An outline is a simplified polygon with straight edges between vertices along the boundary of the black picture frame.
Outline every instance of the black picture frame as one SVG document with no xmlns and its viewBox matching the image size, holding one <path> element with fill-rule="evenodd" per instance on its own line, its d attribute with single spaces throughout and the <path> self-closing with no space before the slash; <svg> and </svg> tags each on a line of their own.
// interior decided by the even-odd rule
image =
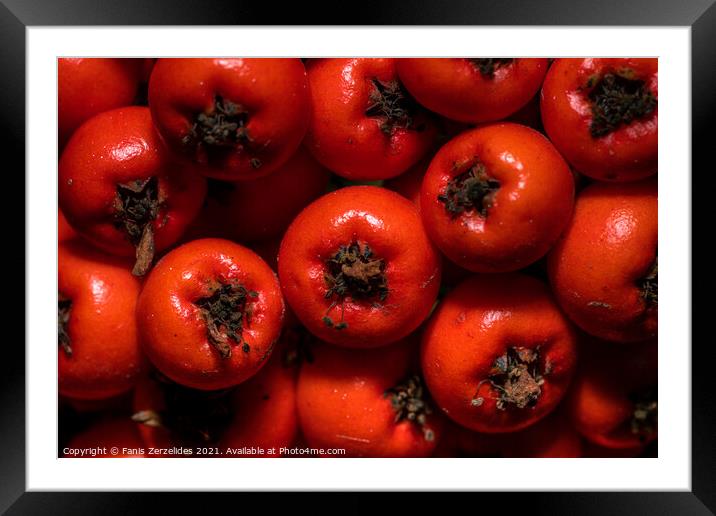
<svg viewBox="0 0 716 516">
<path fill-rule="evenodd" d="M 716 88 L 716 0 L 604 0 L 546 0 L 531 3 L 514 0 L 455 1 L 447 3 L 436 0 L 390 1 L 363 1 L 358 9 L 346 9 L 338 3 L 328 4 L 190 0 L 179 3 L 168 0 L 111 0 L 3 0 L 0 5 L 0 108 L 2 139 L 4 202 L 6 226 L 5 236 L 12 243 L 9 258 L 9 288 L 14 292 L 10 306 L 25 306 L 20 270 L 27 274 L 23 225 L 18 223 L 20 213 L 24 213 L 25 123 L 25 71 L 25 33 L 26 27 L 64 25 L 276 25 L 301 23 L 311 25 L 644 25 L 692 27 L 692 126 L 693 168 L 706 176 L 713 173 L 713 162 L 709 162 L 714 139 Z M 508 495 L 510 513 L 524 507 L 532 514 L 716 514 L 716 405 L 713 394 L 713 339 L 705 332 L 705 315 L 711 304 L 705 294 L 712 281 L 696 281 L 692 287 L 692 374 L 692 488 L 691 492 L 567 493 L 525 493 Z M 204 493 L 189 497 L 186 493 L 25 493 L 25 358 L 20 339 L 25 340 L 23 327 L 17 323 L 18 336 L 6 337 L 0 362 L 0 512 L 12 515 L 39 514 L 125 514 L 169 509 L 170 505 L 182 506 L 180 513 L 199 513 L 234 494 Z M 713 235 L 712 216 L 696 198 L 710 193 L 701 176 L 698 189 L 692 188 L 692 268 L 705 274 L 708 251 L 697 252 L 695 235 Z M 370 497 L 353 493 L 339 505 L 350 513 L 366 512 L 376 504 Z M 421 495 L 400 502 L 401 513 L 423 503 Z M 485 494 L 477 495 L 503 507 L 505 494 Z M 303 499 L 318 507 L 332 503 L 325 497 L 315 500 L 314 495 L 303 495 Z M 272 496 L 265 510 L 284 499 Z M 667 171 L 679 174 L 689 181 L 689 170 Z M 686 346 L 688 342 L 668 344 Z"/>
</svg>

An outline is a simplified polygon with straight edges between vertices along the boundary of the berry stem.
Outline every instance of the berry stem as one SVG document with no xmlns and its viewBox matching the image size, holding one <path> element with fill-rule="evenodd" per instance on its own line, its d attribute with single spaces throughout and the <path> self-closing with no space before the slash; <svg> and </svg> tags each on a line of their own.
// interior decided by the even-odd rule
<svg viewBox="0 0 716 516">
<path fill-rule="evenodd" d="M 117 185 L 117 191 L 114 202 L 114 214 L 115 226 L 124 231 L 128 239 L 135 247 L 135 263 L 132 273 L 136 276 L 144 276 L 149 269 L 153 261 L 155 252 L 154 235 L 154 223 L 158 216 L 163 203 L 159 195 L 158 181 L 156 177 L 151 177 L 147 179 L 140 179 Z"/>
</svg>

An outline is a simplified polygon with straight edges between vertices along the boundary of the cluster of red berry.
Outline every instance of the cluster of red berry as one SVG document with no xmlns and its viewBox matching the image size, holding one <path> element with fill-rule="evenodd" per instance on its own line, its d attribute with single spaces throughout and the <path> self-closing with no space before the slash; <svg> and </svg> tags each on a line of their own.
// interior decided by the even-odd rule
<svg viewBox="0 0 716 516">
<path fill-rule="evenodd" d="M 654 453 L 657 430 L 657 59 L 593 59 L 486 58 L 168 59 L 59 59 L 59 219 L 58 347 L 61 453 L 76 457 L 78 449 L 120 447 L 117 456 L 185 455 L 284 455 L 299 453 L 372 457 L 459 456 L 551 457 L 630 456 Z"/>
</svg>

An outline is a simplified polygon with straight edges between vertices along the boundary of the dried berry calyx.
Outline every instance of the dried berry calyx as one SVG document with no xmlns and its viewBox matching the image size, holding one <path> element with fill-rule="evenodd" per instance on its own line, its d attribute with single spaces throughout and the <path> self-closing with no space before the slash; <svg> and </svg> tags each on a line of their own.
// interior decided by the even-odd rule
<svg viewBox="0 0 716 516">
<path fill-rule="evenodd" d="M 68 299 L 64 299 L 60 297 L 58 301 L 58 344 L 63 350 L 67 357 L 71 357 L 73 353 L 70 343 L 70 338 L 67 330 L 67 326 L 69 321 L 72 302 Z"/>
<path fill-rule="evenodd" d="M 356 241 L 348 245 L 340 247 L 337 253 L 326 261 L 326 270 L 324 277 L 328 288 L 325 294 L 325 299 L 333 299 L 329 312 L 340 303 L 342 309 L 340 322 L 336 323 L 326 315 L 322 320 L 327 326 L 342 329 L 348 326 L 343 320 L 343 304 L 346 298 L 361 300 L 372 300 L 377 303 L 385 301 L 389 292 L 385 270 L 385 261 L 374 256 L 371 248 L 366 244 L 362 245 Z"/>
<path fill-rule="evenodd" d="M 195 118 L 192 126 L 181 142 L 186 146 L 192 148 L 202 145 L 210 147 L 232 147 L 237 144 L 248 143 L 252 141 L 246 126 L 248 122 L 248 112 L 240 105 L 224 99 L 220 96 L 215 96 L 213 108 L 209 112 L 199 113 Z"/>
<path fill-rule="evenodd" d="M 497 394 L 496 401 L 496 407 L 501 410 L 505 410 L 509 407 L 515 407 L 521 409 L 534 406 L 541 395 L 541 387 L 544 383 L 544 376 L 549 373 L 548 367 L 542 368 L 540 364 L 540 352 L 539 347 L 533 349 L 521 347 L 509 347 L 506 352 L 495 360 L 489 377 L 478 384 L 478 393 L 482 383 L 488 383 Z M 477 396 L 472 401 L 473 406 L 481 406 L 484 402 L 484 398 Z"/>
<path fill-rule="evenodd" d="M 658 413 L 657 392 L 655 388 L 653 389 L 647 389 L 633 394 L 629 397 L 634 405 L 634 410 L 629 424 L 631 433 L 639 436 L 640 441 L 645 441 L 655 432 L 657 427 Z"/>
<path fill-rule="evenodd" d="M 654 307 L 658 305 L 658 256 L 655 258 L 653 263 L 646 275 L 638 281 L 638 289 L 639 287 L 641 297 L 648 307 Z"/>
<path fill-rule="evenodd" d="M 136 249 L 136 261 L 132 273 L 137 276 L 143 276 L 150 268 L 155 255 L 154 234 L 154 222 L 158 217 L 163 201 L 160 197 L 157 177 L 151 177 L 146 179 L 135 180 L 128 183 L 118 184 L 114 204 L 114 214 L 115 226 L 124 231 L 128 239 Z"/>
<path fill-rule="evenodd" d="M 231 357 L 232 351 L 232 346 L 229 340 L 233 340 L 236 345 L 242 344 L 241 340 L 244 327 L 249 324 L 252 311 L 253 299 L 259 296 L 257 292 L 248 290 L 242 285 L 237 283 L 219 283 L 209 288 L 211 295 L 197 300 L 194 304 L 199 307 L 199 312 L 206 325 L 208 339 L 224 359 Z M 250 345 L 245 341 L 242 346 L 243 352 L 250 352 Z"/>
<path fill-rule="evenodd" d="M 510 64 L 514 61 L 514 58 L 470 58 L 469 60 L 482 75 L 488 78 L 493 78 L 496 70 Z"/>
<path fill-rule="evenodd" d="M 432 413 L 432 409 L 428 401 L 428 395 L 426 390 L 424 389 L 421 377 L 417 375 L 412 375 L 396 386 L 385 391 L 384 396 L 390 398 L 392 407 L 395 411 L 395 422 L 410 421 L 419 425 L 422 430 L 425 440 L 430 441 L 434 440 L 434 432 L 426 426 L 427 420 L 427 416 Z"/>
<path fill-rule="evenodd" d="M 592 110 L 592 120 L 590 126 L 591 137 L 600 137 L 610 133 L 622 125 L 626 125 L 637 119 L 643 118 L 652 113 L 657 105 L 657 99 L 647 87 L 643 80 L 633 79 L 633 70 L 624 70 L 618 73 L 606 73 L 601 78 L 591 77 L 586 86 L 590 91 L 588 95 Z"/>
<path fill-rule="evenodd" d="M 380 129 L 387 135 L 391 135 L 397 129 L 407 129 L 422 130 L 422 127 L 415 126 L 413 115 L 416 109 L 417 105 L 402 87 L 399 81 L 393 80 L 384 82 L 374 78 L 372 82 L 373 88 L 369 95 L 370 104 L 365 112 L 366 116 L 377 119 L 380 123 Z"/>
<path fill-rule="evenodd" d="M 152 375 L 162 390 L 165 409 L 159 410 L 141 410 L 132 415 L 132 421 L 152 427 L 160 427 L 168 429 L 175 438 L 182 444 L 200 444 L 217 443 L 234 416 L 234 409 L 232 401 L 233 388 L 216 391 L 205 391 L 188 388 L 173 382 L 156 371 Z"/>
<path fill-rule="evenodd" d="M 487 211 L 492 205 L 495 194 L 500 187 L 500 183 L 489 175 L 484 164 L 478 162 L 466 171 L 456 176 L 449 181 L 444 192 L 436 198 L 445 205 L 446 210 L 453 219 L 462 213 L 475 210 L 483 216 L 487 216 Z"/>
<path fill-rule="evenodd" d="M 248 129 L 249 117 L 248 111 L 242 106 L 217 95 L 214 99 L 214 104 L 210 110 L 196 115 L 188 132 L 182 139 L 182 143 L 187 150 L 197 155 L 205 154 L 208 161 L 220 160 L 229 153 L 249 147 L 254 141 Z M 262 165 L 262 161 L 254 157 L 248 160 L 253 169 L 259 169 Z"/>
</svg>

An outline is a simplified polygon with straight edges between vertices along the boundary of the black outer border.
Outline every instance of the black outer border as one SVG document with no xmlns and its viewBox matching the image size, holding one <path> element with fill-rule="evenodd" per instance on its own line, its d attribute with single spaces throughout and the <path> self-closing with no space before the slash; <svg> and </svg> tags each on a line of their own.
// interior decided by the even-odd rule
<svg viewBox="0 0 716 516">
<path fill-rule="evenodd" d="M 693 168 L 713 173 L 713 162 L 707 163 L 715 137 L 716 73 L 716 8 L 713 0 L 602 0 L 546 0 L 522 5 L 518 0 L 458 0 L 447 4 L 434 0 L 415 0 L 411 2 L 363 0 L 355 9 L 338 10 L 339 5 L 288 3 L 190 0 L 179 3 L 168 0 L 116 0 L 99 2 L 92 0 L 3 0 L 0 6 L 0 115 L 2 122 L 3 187 L 13 189 L 9 200 L 19 200 L 15 208 L 5 203 L 6 220 L 15 220 L 24 207 L 25 184 L 19 171 L 24 169 L 25 27 L 35 25 L 258 25 L 304 24 L 399 25 L 635 25 L 692 26 Z M 116 514 L 156 511 L 168 512 L 171 505 L 181 507 L 180 513 L 203 513 L 220 499 L 235 504 L 235 494 L 204 493 L 192 496 L 185 493 L 25 493 L 25 367 L 24 350 L 17 342 L 25 336 L 23 330 L 17 341 L 7 338 L 0 364 L 0 510 L 12 515 L 105 513 Z M 692 350 L 693 370 L 692 493 L 571 493 L 479 494 L 481 501 L 512 511 L 527 510 L 532 514 L 716 514 L 716 405 L 713 401 L 711 361 L 713 340 L 703 335 Z M 332 512 L 364 513 L 378 506 L 386 507 L 385 496 L 379 502 L 371 496 L 352 494 L 335 507 L 332 496 L 304 494 L 298 496 L 315 508 L 334 506 Z M 8 261 L 11 279 L 21 281 L 16 271 L 25 270 L 24 226 L 4 229 L 6 238 L 17 246 Z M 692 203 L 693 233 L 712 235 L 713 210 L 706 212 L 706 203 Z M 424 496 L 415 494 L 395 507 L 400 513 L 424 503 Z M 693 297 L 693 313 L 704 316 L 710 305 Z M 268 505 L 264 496 L 260 503 L 268 510 L 284 500 L 284 496 L 272 496 Z M 693 266 L 703 265 L 709 254 L 693 252 Z M 707 290 L 707 281 L 694 285 L 693 295 Z M 24 306 L 24 285 L 16 285 L 12 292 L 21 292 Z M 695 195 L 707 195 L 708 187 L 693 191 Z M 695 332 L 705 325 L 693 318 Z M 351 13 L 341 20 L 342 11 Z M 671 171 L 685 176 L 687 171 Z"/>
</svg>

